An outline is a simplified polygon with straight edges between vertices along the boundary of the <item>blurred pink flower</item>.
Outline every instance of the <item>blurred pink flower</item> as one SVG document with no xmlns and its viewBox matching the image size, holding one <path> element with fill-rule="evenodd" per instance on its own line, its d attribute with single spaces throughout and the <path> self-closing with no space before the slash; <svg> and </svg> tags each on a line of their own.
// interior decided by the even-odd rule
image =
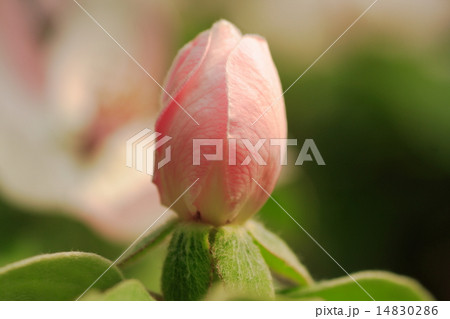
<svg viewBox="0 0 450 319">
<path fill-rule="evenodd" d="M 119 240 L 133 239 L 165 210 L 159 203 L 156 189 L 149 176 L 125 166 L 125 141 L 143 128 L 152 128 L 158 110 L 159 88 L 76 4 L 60 6 L 55 1 L 27 2 L 4 0 L 0 6 L 0 106 L 0 185 L 2 193 L 19 204 L 41 211 L 60 210 L 86 222 L 108 237 Z M 95 0 L 86 2 L 86 8 L 158 81 L 162 80 L 170 47 L 171 31 L 169 12 L 159 3 L 136 1 L 124 3 Z"/>
<path fill-rule="evenodd" d="M 155 171 L 154 182 L 158 187 L 162 203 L 168 206 L 199 177 L 198 182 L 172 207 L 184 219 L 195 219 L 215 225 L 243 222 L 258 211 L 269 196 L 251 179 L 254 178 L 269 191 L 273 190 L 281 169 L 280 160 L 281 152 L 279 148 L 269 148 L 269 142 L 265 143 L 259 151 L 267 165 L 259 165 L 253 160 L 247 165 L 240 165 L 249 154 L 240 139 L 249 139 L 253 146 L 261 138 L 286 138 L 287 130 L 284 102 L 282 98 L 278 100 L 282 93 L 280 81 L 267 44 L 263 38 L 255 35 L 242 35 L 236 27 L 227 21 L 218 21 L 211 29 L 200 34 L 179 52 L 169 73 L 165 87 L 168 93 L 196 119 L 198 126 L 167 94 L 162 98 L 163 110 L 156 124 L 156 131 L 171 137 L 172 161 Z M 224 147 L 224 161 L 206 161 L 203 157 L 199 166 L 193 166 L 193 139 L 222 139 Z M 228 159 L 229 139 L 238 139 L 235 149 L 237 156 L 237 165 L 229 165 Z M 275 101 L 274 107 L 253 126 L 250 125 Z M 165 157 L 164 150 L 158 149 L 156 153 L 156 159 Z"/>
</svg>

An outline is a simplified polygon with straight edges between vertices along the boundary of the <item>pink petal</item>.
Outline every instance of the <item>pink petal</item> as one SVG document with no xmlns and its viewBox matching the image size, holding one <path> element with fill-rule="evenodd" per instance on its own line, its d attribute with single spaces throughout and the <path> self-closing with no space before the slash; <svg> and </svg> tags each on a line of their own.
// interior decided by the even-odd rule
<svg viewBox="0 0 450 319">
<path fill-rule="evenodd" d="M 227 186 L 229 198 L 242 203 L 237 220 L 245 220 L 262 206 L 267 198 L 266 193 L 251 179 L 253 178 L 269 192 L 273 190 L 281 170 L 280 157 L 284 156 L 278 147 L 270 146 L 269 139 L 275 138 L 279 139 L 287 137 L 287 126 L 285 116 L 285 110 L 280 81 L 267 44 L 265 40 L 258 36 L 246 35 L 231 54 L 227 63 L 227 76 L 229 107 L 229 124 L 228 134 L 229 138 L 248 139 L 255 145 L 260 138 L 267 139 L 259 152 L 268 165 L 262 167 L 253 160 L 246 166 L 239 165 L 233 166 L 227 166 Z M 248 154 L 242 143 L 238 143 L 238 150 L 243 148 L 244 152 L 238 152 L 237 163 L 242 163 Z M 251 124 L 270 107 L 273 107 L 252 126 Z"/>
<path fill-rule="evenodd" d="M 254 144 L 261 138 L 286 138 L 286 123 L 283 99 L 278 100 L 272 109 L 252 127 L 251 123 L 268 107 L 281 96 L 281 87 L 276 69 L 272 61 L 268 47 L 264 39 L 256 36 L 244 36 L 231 24 L 225 21 L 218 21 L 209 32 L 201 34 L 178 55 L 169 77 L 167 89 L 175 94 L 175 98 L 200 125 L 199 126 L 174 102 L 164 98 L 163 105 L 164 109 L 156 125 L 156 131 L 172 137 L 172 161 L 161 169 L 155 171 L 154 182 L 159 188 L 162 204 L 169 206 L 198 178 L 198 182 L 172 207 L 184 219 L 200 218 L 206 222 L 216 225 L 243 221 L 256 212 L 265 202 L 267 195 L 253 182 L 252 177 L 262 183 L 270 192 L 273 188 L 280 172 L 279 159 L 281 155 L 278 149 L 269 150 L 270 145 L 268 140 L 260 152 L 268 166 L 259 166 L 254 160 L 247 166 L 240 165 L 247 155 L 241 141 L 237 145 L 238 158 L 236 167 L 228 165 L 228 138 L 247 138 Z M 193 139 L 220 139 L 224 141 L 224 161 L 206 161 L 203 157 L 199 166 L 193 166 Z M 215 147 L 206 147 L 201 149 L 202 153 L 215 153 Z M 157 157 L 165 156 L 160 148 L 156 153 Z M 207 33 L 209 36 L 209 46 L 205 38 Z M 196 43 L 200 46 L 196 51 L 193 47 Z M 177 70 L 188 78 L 177 75 Z"/>
</svg>

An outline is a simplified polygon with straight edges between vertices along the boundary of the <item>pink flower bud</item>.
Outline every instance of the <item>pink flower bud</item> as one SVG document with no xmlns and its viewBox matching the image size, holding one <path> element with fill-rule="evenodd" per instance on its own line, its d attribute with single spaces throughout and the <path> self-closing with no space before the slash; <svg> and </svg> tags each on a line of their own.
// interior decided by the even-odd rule
<svg viewBox="0 0 450 319">
<path fill-rule="evenodd" d="M 171 161 L 158 169 L 156 164 L 153 182 L 157 185 L 162 203 L 169 206 L 176 202 L 172 207 L 182 219 L 199 221 L 217 226 L 232 223 L 242 223 L 258 211 L 269 196 L 255 183 L 254 179 L 269 192 L 273 190 L 281 169 L 280 161 L 285 155 L 285 147 L 271 145 L 269 139 L 286 139 L 287 131 L 284 103 L 280 81 L 266 41 L 258 35 L 242 35 L 234 25 L 223 20 L 214 24 L 211 29 L 201 33 L 178 53 L 168 75 L 162 100 L 163 109 L 156 124 L 156 131 L 171 138 Z M 223 141 L 221 146 L 202 146 L 195 151 L 195 139 L 212 139 Z M 263 161 L 256 161 L 246 144 L 256 145 L 261 139 L 265 139 L 258 152 Z M 155 163 L 159 163 L 166 155 L 164 147 L 156 149 Z M 197 178 L 196 182 L 177 202 L 176 200 Z M 261 116 L 271 106 L 269 110 Z"/>
</svg>

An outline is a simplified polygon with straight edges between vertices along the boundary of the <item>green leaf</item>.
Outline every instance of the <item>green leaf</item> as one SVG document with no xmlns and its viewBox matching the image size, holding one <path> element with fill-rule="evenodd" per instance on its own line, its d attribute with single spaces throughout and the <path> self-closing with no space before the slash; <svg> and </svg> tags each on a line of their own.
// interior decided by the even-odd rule
<svg viewBox="0 0 450 319">
<path fill-rule="evenodd" d="M 154 301 L 155 299 L 149 294 L 144 286 L 140 281 L 133 279 L 129 280 L 126 280 L 107 290 L 103 294 L 97 291 L 93 291 L 87 294 L 82 300 L 87 300 L 91 301 L 95 300 L 100 301 Z"/>
<path fill-rule="evenodd" d="M 215 268 L 215 272 L 224 285 L 225 289 L 230 291 L 234 294 L 239 294 L 242 296 L 256 297 L 266 299 L 270 299 L 274 297 L 274 291 L 270 272 L 261 254 L 259 249 L 255 244 L 245 228 L 237 226 L 225 226 L 217 229 L 213 237 L 212 246 L 212 252 Z"/>
<path fill-rule="evenodd" d="M 119 262 L 118 266 L 122 268 L 126 267 L 133 263 L 144 256 L 147 252 L 162 242 L 174 229 L 178 221 L 177 219 L 173 219 L 168 221 L 163 225 L 155 230 L 145 237 L 127 253 L 126 257 L 125 257 Z"/>
<path fill-rule="evenodd" d="M 190 223 L 192 224 L 179 224 L 174 233 L 170 243 L 167 256 L 164 264 L 162 278 L 162 289 L 165 300 L 200 300 L 205 296 L 212 280 L 212 264 L 208 237 L 211 227 L 201 224 Z"/>
<path fill-rule="evenodd" d="M 253 221 L 249 221 L 246 226 L 249 232 L 259 247 L 262 255 L 269 267 L 274 273 L 299 285 L 304 286 L 308 286 L 313 283 L 313 279 L 307 270 L 299 261 L 295 255 L 283 240 L 273 233 L 268 230 L 260 223 Z"/>
<path fill-rule="evenodd" d="M 110 266 L 111 262 L 103 257 L 91 253 L 73 252 L 62 252 L 64 253 L 47 254 L 34 257 L 11 264 L 0 269 L 0 300 L 73 300 L 77 298 Z M 102 290 L 110 287 L 122 280 L 122 276 L 119 270 L 112 266 L 93 287 Z"/>
<path fill-rule="evenodd" d="M 382 271 L 365 271 L 351 275 L 376 301 L 410 301 L 433 300 L 432 295 L 416 281 L 410 278 Z M 288 290 L 283 295 L 290 298 L 300 299 L 309 298 L 321 298 L 328 301 L 368 301 L 373 300 L 349 277 L 347 276 L 331 280 L 320 282 L 313 286 Z"/>
</svg>

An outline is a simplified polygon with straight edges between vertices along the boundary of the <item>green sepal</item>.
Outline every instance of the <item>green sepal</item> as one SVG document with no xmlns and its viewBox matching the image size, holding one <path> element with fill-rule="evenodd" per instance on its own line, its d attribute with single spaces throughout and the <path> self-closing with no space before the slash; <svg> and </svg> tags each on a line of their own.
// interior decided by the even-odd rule
<svg viewBox="0 0 450 319">
<path fill-rule="evenodd" d="M 307 269 L 302 265 L 296 256 L 282 239 L 265 228 L 261 223 L 254 221 L 248 221 L 246 226 L 250 234 L 253 238 L 255 242 L 260 248 L 262 256 L 273 273 L 283 278 L 291 281 L 300 286 L 308 286 L 312 284 L 313 280 Z"/>
<path fill-rule="evenodd" d="M 91 291 L 86 294 L 81 300 L 88 301 L 153 301 L 155 300 L 147 291 L 144 285 L 139 281 L 134 279 L 130 279 L 121 282 L 115 286 L 109 289 L 102 293 L 98 291 Z"/>
<path fill-rule="evenodd" d="M 110 266 L 111 261 L 92 253 L 72 252 L 61 252 L 63 253 L 46 254 L 37 256 L 8 265 L 0 269 L 0 300 L 25 300 L 29 301 L 42 300 L 75 300 Z M 112 286 L 122 280 L 122 273 L 115 267 L 111 267 L 98 281 L 93 287 L 95 289 L 103 290 Z"/>
<path fill-rule="evenodd" d="M 211 226 L 195 223 L 184 223 L 178 225 L 173 234 L 163 268 L 162 281 L 162 287 L 163 295 L 165 300 L 200 300 L 205 296 L 212 281 L 212 263 L 208 238 Z"/>
<path fill-rule="evenodd" d="M 252 238 L 248 233 L 246 229 L 240 226 L 226 226 L 217 228 L 211 239 L 212 245 L 211 249 L 214 262 L 215 272 L 217 275 L 219 282 L 223 283 L 224 289 L 230 292 L 234 295 L 247 296 L 251 298 L 257 297 L 260 299 L 270 299 L 274 298 L 274 291 L 271 274 L 268 267 L 261 254 L 260 250 L 255 244 Z"/>
<path fill-rule="evenodd" d="M 353 279 L 348 276 L 321 282 L 309 287 L 291 289 L 281 292 L 282 298 L 297 299 L 320 299 L 328 301 L 370 301 L 374 299 L 377 301 L 410 301 L 433 300 L 432 295 L 416 281 L 410 278 L 382 271 L 364 271 L 358 273 L 352 274 Z M 354 280 L 358 282 L 361 287 L 356 284 Z"/>
</svg>

